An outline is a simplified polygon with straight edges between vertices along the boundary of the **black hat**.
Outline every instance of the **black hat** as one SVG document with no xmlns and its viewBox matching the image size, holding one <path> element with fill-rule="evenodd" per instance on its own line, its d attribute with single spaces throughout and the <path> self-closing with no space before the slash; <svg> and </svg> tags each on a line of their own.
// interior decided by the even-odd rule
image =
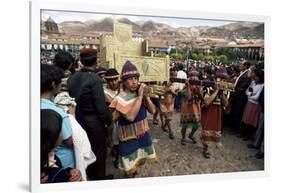
<svg viewBox="0 0 281 193">
<path fill-rule="evenodd" d="M 107 70 L 105 74 L 105 77 L 103 78 L 108 79 L 114 79 L 119 78 L 119 74 L 116 69 L 112 68 L 111 68 Z"/>
<path fill-rule="evenodd" d="M 97 68 L 97 70 L 96 68 L 94 72 L 98 75 L 100 76 L 101 75 L 105 74 L 107 72 L 106 68 L 100 67 Z"/>
</svg>

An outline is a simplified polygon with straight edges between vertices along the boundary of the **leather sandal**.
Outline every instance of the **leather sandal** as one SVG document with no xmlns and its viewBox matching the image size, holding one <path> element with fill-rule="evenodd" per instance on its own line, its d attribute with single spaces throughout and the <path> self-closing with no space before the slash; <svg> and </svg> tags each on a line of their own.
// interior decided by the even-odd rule
<svg viewBox="0 0 281 193">
<path fill-rule="evenodd" d="M 181 145 L 184 145 L 185 146 L 187 142 L 185 141 L 187 140 L 183 139 L 181 141 Z"/>
<path fill-rule="evenodd" d="M 210 153 L 207 151 L 203 151 L 203 156 L 207 159 L 211 158 L 210 157 Z"/>
<path fill-rule="evenodd" d="M 196 139 L 192 136 L 187 137 L 194 143 L 192 144 L 197 144 L 197 143 Z"/>
</svg>

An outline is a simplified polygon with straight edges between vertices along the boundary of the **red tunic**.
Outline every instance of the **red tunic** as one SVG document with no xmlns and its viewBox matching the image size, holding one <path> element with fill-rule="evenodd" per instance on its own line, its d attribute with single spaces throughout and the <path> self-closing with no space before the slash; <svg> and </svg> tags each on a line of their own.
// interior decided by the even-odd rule
<svg viewBox="0 0 281 193">
<path fill-rule="evenodd" d="M 203 128 L 202 137 L 203 143 L 207 144 L 211 142 L 218 143 L 222 142 L 221 141 L 222 135 L 222 111 L 223 109 L 222 104 L 218 95 L 215 99 L 207 108 L 202 111 L 202 124 Z M 211 89 L 208 89 L 208 90 L 205 95 L 205 98 L 210 96 L 212 93 Z"/>
</svg>

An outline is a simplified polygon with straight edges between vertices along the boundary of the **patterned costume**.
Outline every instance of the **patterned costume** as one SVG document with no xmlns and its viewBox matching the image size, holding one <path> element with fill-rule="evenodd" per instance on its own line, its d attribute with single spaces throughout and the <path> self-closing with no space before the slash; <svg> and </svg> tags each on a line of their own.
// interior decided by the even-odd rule
<svg viewBox="0 0 281 193">
<path fill-rule="evenodd" d="M 111 103 L 110 107 L 115 108 L 119 113 L 120 111 L 120 116 L 118 120 L 118 126 L 119 148 L 119 168 L 123 170 L 128 174 L 133 174 L 136 170 L 136 166 L 144 159 L 155 159 L 156 155 L 149 131 L 149 127 L 147 119 L 147 113 L 146 109 L 142 103 L 140 110 L 133 122 L 129 121 L 121 114 L 126 114 L 131 108 L 137 98 L 137 93 L 129 94 L 123 91 L 122 90 Z"/>
<path fill-rule="evenodd" d="M 182 128 L 195 128 L 197 129 L 201 127 L 201 100 L 202 98 L 200 92 L 201 87 L 199 86 L 191 86 L 190 91 L 191 91 L 190 96 L 191 94 L 191 98 L 189 101 L 187 98 L 187 89 L 185 89 L 183 93 L 184 97 L 183 103 L 181 109 L 181 116 L 180 123 Z"/>
<path fill-rule="evenodd" d="M 113 121 L 112 126 L 110 130 L 111 140 L 111 145 L 118 145 L 119 141 L 118 143 L 117 128 L 116 111 L 114 109 L 110 109 L 112 113 L 112 115 Z M 105 85 L 104 86 L 105 100 L 108 107 L 110 105 L 114 98 L 118 95 L 119 91 L 120 90 L 112 90 Z"/>
<path fill-rule="evenodd" d="M 214 144 L 217 146 L 221 146 L 222 130 L 222 113 L 225 108 L 223 104 L 223 97 L 224 95 L 226 99 L 230 94 L 229 91 L 227 91 L 219 90 L 218 93 L 213 101 L 203 110 L 202 111 L 202 123 L 203 127 L 202 136 L 202 141 L 204 145 L 207 145 Z M 228 78 L 228 76 L 227 72 L 225 68 L 222 68 L 217 70 L 216 75 L 217 78 L 224 79 Z M 216 91 L 211 87 L 207 87 L 209 88 L 205 88 L 203 96 L 204 98 L 208 98 Z"/>
<path fill-rule="evenodd" d="M 167 90 L 164 95 L 164 98 L 162 99 L 160 99 L 160 113 L 166 118 L 164 119 L 171 120 L 172 118 L 172 117 L 174 110 L 174 106 L 176 93 L 176 89 L 174 84 L 172 84 Z"/>
<path fill-rule="evenodd" d="M 147 111 L 145 107 L 143 101 L 140 107 L 139 111 L 133 121 L 130 121 L 124 117 L 134 108 L 135 102 L 138 98 L 137 92 L 126 92 L 125 90 L 121 90 L 120 92 L 114 99 L 110 105 L 111 108 L 115 108 L 120 114 L 118 121 L 118 132 L 119 144 L 118 148 L 119 162 L 119 168 L 125 171 L 126 175 L 133 175 L 137 170 L 137 166 L 143 161 L 147 159 L 155 159 L 156 155 L 149 131 L 150 130 L 147 119 Z M 140 75 L 135 65 L 128 61 L 124 65 L 121 74 L 122 81 L 126 81 L 126 79 L 133 77 L 139 77 Z"/>
</svg>

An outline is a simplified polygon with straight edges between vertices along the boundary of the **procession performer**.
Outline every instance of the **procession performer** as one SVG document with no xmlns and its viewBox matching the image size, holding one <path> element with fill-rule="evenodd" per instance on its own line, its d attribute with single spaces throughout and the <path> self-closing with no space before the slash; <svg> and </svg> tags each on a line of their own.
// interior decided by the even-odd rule
<svg viewBox="0 0 281 193">
<path fill-rule="evenodd" d="M 104 77 L 107 83 L 104 86 L 105 99 L 107 106 L 109 106 L 115 97 L 119 94 L 120 90 L 120 81 L 119 77 L 120 77 L 119 73 L 113 68 L 111 68 L 107 70 Z M 116 113 L 115 109 L 111 108 L 110 109 L 112 113 L 113 121 L 112 125 L 108 127 L 108 137 L 111 148 L 111 153 L 115 158 L 114 163 L 114 165 L 117 169 L 118 165 L 118 155 L 117 151 L 118 149 L 118 145 L 117 126 L 117 120 Z"/>
<path fill-rule="evenodd" d="M 186 131 L 187 129 L 191 129 L 191 131 L 188 137 L 195 145 L 197 142 L 194 136 L 195 132 L 200 128 L 202 128 L 201 121 L 201 110 L 202 94 L 202 90 L 203 92 L 202 86 L 196 85 L 191 85 L 187 82 L 183 93 L 184 97 L 183 103 L 181 109 L 181 119 L 180 119 L 182 139 L 181 142 L 182 145 L 186 145 L 187 142 L 186 137 Z M 190 80 L 199 80 L 199 72 L 194 69 L 191 69 L 188 74 L 190 78 Z"/>
<path fill-rule="evenodd" d="M 153 115 L 153 123 L 154 125 L 158 125 L 158 116 L 160 113 L 159 114 L 160 110 L 160 99 L 158 98 L 151 98 L 151 100 L 153 103 L 155 107 L 155 113 Z"/>
<path fill-rule="evenodd" d="M 124 65 L 121 72 L 122 88 L 119 94 L 115 97 L 110 106 L 111 108 L 115 108 L 120 114 L 118 121 L 118 129 L 119 145 L 118 149 L 119 159 L 119 168 L 125 172 L 125 177 L 134 177 L 137 173 L 137 166 L 144 164 L 146 159 L 156 159 L 156 155 L 155 151 L 149 131 L 150 130 L 147 119 L 147 109 L 152 115 L 155 111 L 155 108 L 149 97 L 144 96 L 143 93 L 145 85 L 143 84 L 139 84 L 139 78 L 140 74 L 135 65 L 128 61 Z"/>
<path fill-rule="evenodd" d="M 210 158 L 210 153 L 208 149 L 211 144 L 213 144 L 217 147 L 221 147 L 222 129 L 222 113 L 224 108 L 228 106 L 228 101 L 226 95 L 227 95 L 226 91 L 220 90 L 218 89 L 218 85 L 223 79 L 227 79 L 228 78 L 228 74 L 225 68 L 221 68 L 217 70 L 216 75 L 216 84 L 213 89 L 213 87 L 208 87 L 204 89 L 203 98 L 204 96 L 204 103 L 205 107 L 202 111 L 202 124 L 203 128 L 201 137 L 203 145 L 203 156 L 206 158 Z"/>
<path fill-rule="evenodd" d="M 107 69 L 100 66 L 98 66 L 94 71 L 100 78 L 101 79 L 103 84 L 107 83 L 106 82 L 105 75 L 107 71 Z"/>
<path fill-rule="evenodd" d="M 107 70 L 104 77 L 106 81 L 106 83 L 103 88 L 104 88 L 105 98 L 105 99 L 107 106 L 109 106 L 113 100 L 118 94 L 120 90 L 119 87 L 120 79 L 119 81 L 119 76 L 120 76 L 118 72 L 113 68 L 111 68 Z"/>
<path fill-rule="evenodd" d="M 165 85 L 165 91 L 164 98 L 160 99 L 160 113 L 161 127 L 163 131 L 167 132 L 167 131 L 169 132 L 169 137 L 170 139 L 174 139 L 174 134 L 171 127 L 171 121 L 173 116 L 174 108 L 175 98 L 178 93 L 177 91 L 178 91 L 175 86 L 175 84 L 174 84 L 169 83 Z M 169 129 L 167 130 L 167 127 Z"/>
</svg>

